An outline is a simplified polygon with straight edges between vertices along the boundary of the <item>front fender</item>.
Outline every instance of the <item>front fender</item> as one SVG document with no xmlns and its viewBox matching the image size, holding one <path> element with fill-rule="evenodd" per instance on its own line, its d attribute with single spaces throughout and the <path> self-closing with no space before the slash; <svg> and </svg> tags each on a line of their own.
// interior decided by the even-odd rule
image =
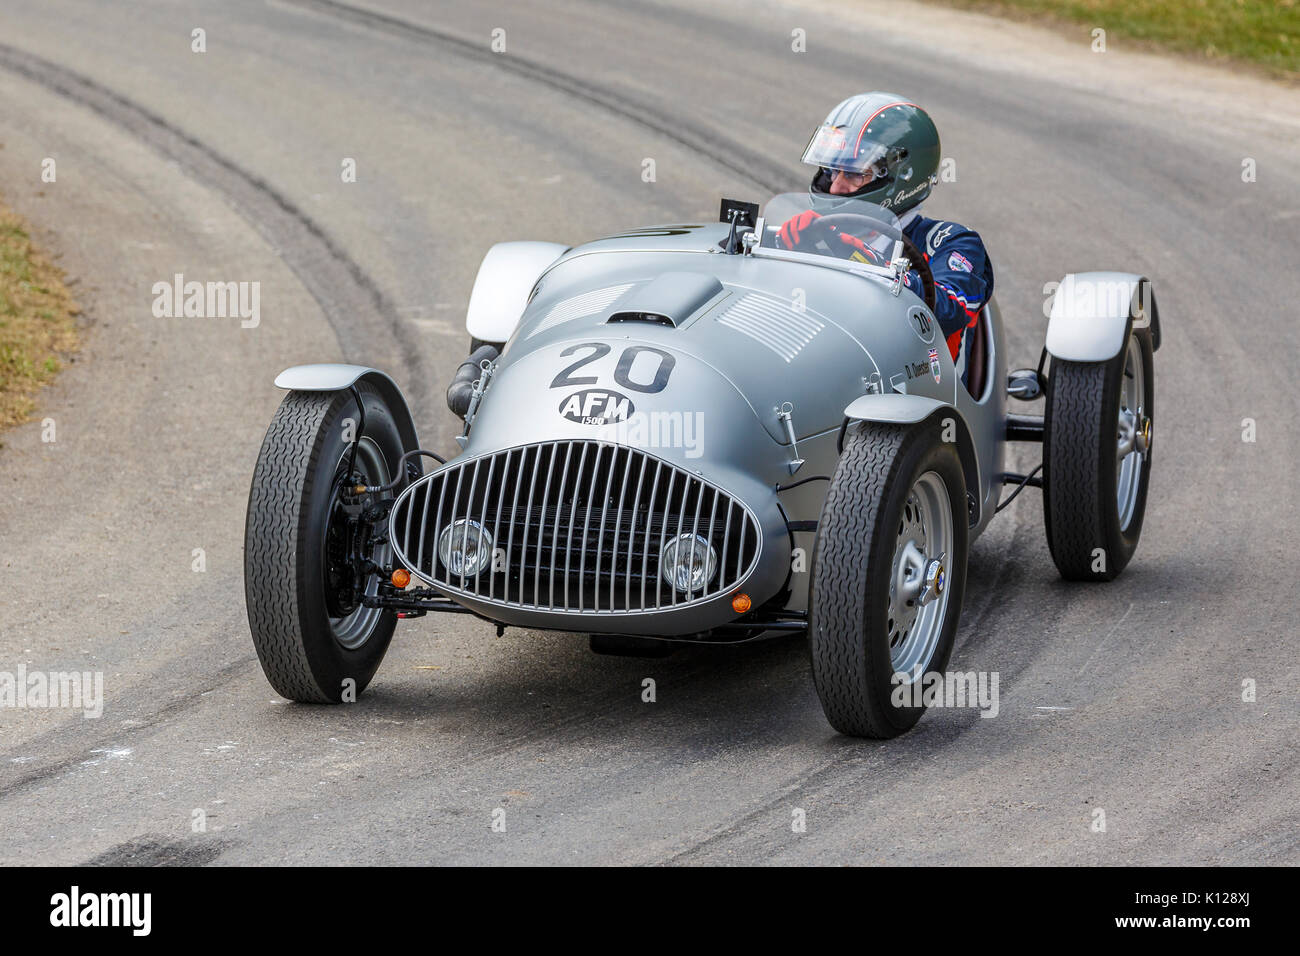
<svg viewBox="0 0 1300 956">
<path fill-rule="evenodd" d="M 918 395 L 894 393 L 864 395 L 857 398 L 845 408 L 844 413 L 847 418 L 854 420 L 898 424 L 912 424 L 924 420 L 938 409 L 952 406 L 934 398 Z"/>
<path fill-rule="evenodd" d="M 380 370 L 362 366 L 332 363 L 292 366 L 279 374 L 273 382 L 277 387 L 291 391 L 328 392 L 348 390 L 359 380 L 365 380 L 379 392 L 392 413 L 405 449 L 412 450 L 420 447 L 414 420 L 404 394 L 390 376 Z"/>
<path fill-rule="evenodd" d="M 945 429 L 943 441 L 955 441 L 961 462 L 968 493 L 969 524 L 973 527 L 980 521 L 982 510 L 979 491 L 982 487 L 979 460 L 969 423 L 955 406 L 931 397 L 899 393 L 863 394 L 846 407 L 844 413 L 848 420 L 890 424 L 914 424 L 933 419 L 941 422 Z M 950 420 L 954 431 L 950 438 L 946 432 Z"/>
<path fill-rule="evenodd" d="M 1126 330 L 1131 318 L 1133 329 L 1150 328 L 1153 348 L 1158 348 L 1160 341 L 1158 313 L 1150 281 L 1140 275 L 1115 272 L 1090 272 L 1065 275 L 1053 298 L 1045 344 L 1048 352 L 1055 358 L 1078 362 L 1102 362 L 1117 356 L 1125 345 Z"/>
<path fill-rule="evenodd" d="M 485 342 L 503 343 L 511 338 L 528 303 L 530 293 L 542 273 L 569 249 L 558 243 L 534 241 L 510 241 L 493 244 L 483 259 L 473 285 L 467 309 L 466 326 L 471 336 Z"/>
</svg>

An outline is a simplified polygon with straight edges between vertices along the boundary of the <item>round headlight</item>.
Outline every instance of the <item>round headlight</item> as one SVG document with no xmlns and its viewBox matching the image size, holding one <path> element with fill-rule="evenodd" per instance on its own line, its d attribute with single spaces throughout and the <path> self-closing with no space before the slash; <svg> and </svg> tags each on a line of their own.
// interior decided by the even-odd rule
<svg viewBox="0 0 1300 956">
<path fill-rule="evenodd" d="M 667 583 L 678 590 L 687 593 L 700 590 L 712 579 L 716 571 L 716 553 L 703 535 L 683 533 L 668 541 L 660 556 L 661 573 Z"/>
<path fill-rule="evenodd" d="M 438 552 L 440 560 L 453 576 L 474 577 L 491 563 L 493 548 L 493 537 L 478 521 L 471 519 L 457 519 L 439 535 Z"/>
</svg>

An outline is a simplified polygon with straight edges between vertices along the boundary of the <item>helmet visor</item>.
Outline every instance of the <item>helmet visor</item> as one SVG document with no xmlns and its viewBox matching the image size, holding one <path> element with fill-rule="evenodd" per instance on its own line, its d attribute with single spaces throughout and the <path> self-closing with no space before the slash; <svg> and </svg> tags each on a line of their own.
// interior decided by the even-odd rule
<svg viewBox="0 0 1300 956">
<path fill-rule="evenodd" d="M 824 124 L 815 131 L 804 152 L 802 161 L 807 164 L 858 175 L 886 176 L 888 171 L 886 161 L 888 150 L 884 145 L 863 138 L 861 130 L 856 131 L 849 127 Z"/>
</svg>

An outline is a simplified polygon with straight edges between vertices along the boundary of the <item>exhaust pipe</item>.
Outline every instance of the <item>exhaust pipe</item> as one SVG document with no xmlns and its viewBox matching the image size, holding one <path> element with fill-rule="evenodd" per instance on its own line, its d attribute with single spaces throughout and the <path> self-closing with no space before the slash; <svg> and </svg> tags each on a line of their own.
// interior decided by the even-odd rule
<svg viewBox="0 0 1300 956">
<path fill-rule="evenodd" d="M 463 421 L 470 406 L 475 381 L 482 375 L 481 363 L 485 361 L 494 362 L 499 356 L 499 352 L 493 345 L 485 344 L 476 349 L 457 369 L 447 389 L 446 396 L 448 408 Z"/>
</svg>

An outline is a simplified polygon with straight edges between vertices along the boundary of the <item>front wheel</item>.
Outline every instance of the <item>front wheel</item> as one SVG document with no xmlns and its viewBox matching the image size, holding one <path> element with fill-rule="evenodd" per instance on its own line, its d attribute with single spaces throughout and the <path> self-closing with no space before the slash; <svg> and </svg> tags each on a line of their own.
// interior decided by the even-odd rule
<svg viewBox="0 0 1300 956">
<path fill-rule="evenodd" d="M 1068 580 L 1110 581 L 1120 574 L 1135 553 L 1142 527 L 1150 475 L 1154 394 L 1153 350 L 1149 329 L 1129 329 L 1124 349 L 1112 359 L 1094 364 L 1053 360 L 1047 390 L 1044 445 L 1044 517 L 1049 549 L 1061 576 Z"/>
<path fill-rule="evenodd" d="M 965 480 L 954 444 L 942 441 L 937 425 L 904 426 L 861 423 L 850 428 L 820 516 L 811 570 L 809 638 L 814 682 L 828 721 L 842 734 L 889 739 L 913 727 L 925 711 L 918 690 L 926 675 L 944 671 L 952 650 L 964 589 L 968 540 Z"/>
<path fill-rule="evenodd" d="M 354 386 L 365 407 L 361 416 L 353 392 L 290 392 L 281 404 L 266 434 L 252 480 L 245 528 L 245 590 L 248 617 L 254 645 L 268 682 L 284 697 L 300 702 L 333 703 L 355 700 L 374 675 L 393 635 L 396 613 L 363 605 L 362 597 L 377 593 L 379 579 L 365 570 L 366 560 L 385 568 L 392 560 L 382 521 L 367 520 L 363 506 L 343 492 L 352 484 L 382 485 L 390 482 L 404 450 L 394 417 L 381 396 L 364 381 Z"/>
</svg>

